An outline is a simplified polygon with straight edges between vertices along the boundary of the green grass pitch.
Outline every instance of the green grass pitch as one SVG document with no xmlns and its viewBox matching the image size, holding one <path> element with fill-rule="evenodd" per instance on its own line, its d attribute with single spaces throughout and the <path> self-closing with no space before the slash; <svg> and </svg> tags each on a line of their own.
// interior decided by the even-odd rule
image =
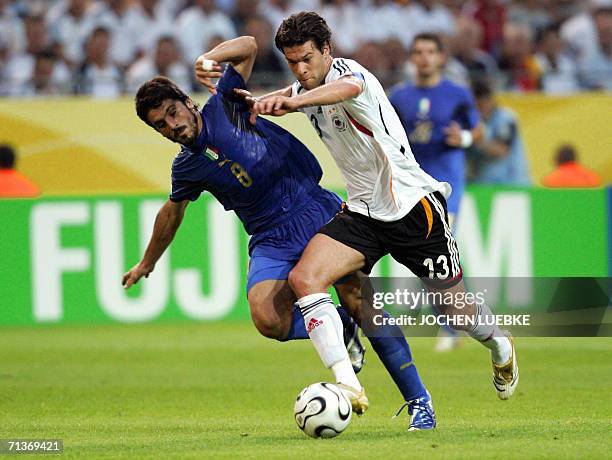
<svg viewBox="0 0 612 460">
<path fill-rule="evenodd" d="M 354 417 L 346 432 L 333 440 L 312 440 L 300 432 L 292 417 L 294 397 L 307 384 L 331 379 L 331 373 L 324 369 L 308 341 L 281 343 L 260 337 L 252 325 L 246 323 L 198 324 L 194 323 L 74 327 L 0 328 L 0 438 L 63 438 L 65 458 L 327 458 L 331 459 L 350 458 L 610 458 L 612 423 L 612 338 L 567 339 L 517 338 L 521 380 L 516 395 L 509 401 L 499 401 L 493 391 L 488 352 L 467 339 L 458 351 L 439 355 L 432 351 L 433 338 L 411 339 L 412 349 L 421 373 L 433 397 L 440 427 L 432 432 L 407 433 L 406 416 L 390 419 L 403 401 L 372 350 L 368 350 L 366 366 L 360 375 L 370 397 L 371 409 L 361 418 Z"/>
</svg>

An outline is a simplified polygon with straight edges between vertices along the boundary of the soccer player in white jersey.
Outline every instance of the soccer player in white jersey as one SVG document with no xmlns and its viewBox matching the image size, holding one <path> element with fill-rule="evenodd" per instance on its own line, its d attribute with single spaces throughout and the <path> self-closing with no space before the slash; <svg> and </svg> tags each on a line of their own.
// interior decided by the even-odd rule
<svg viewBox="0 0 612 460">
<path fill-rule="evenodd" d="M 437 181 L 424 172 L 415 160 L 401 123 L 376 77 L 355 61 L 331 56 L 331 33 L 324 19 L 314 12 L 300 12 L 285 19 L 277 31 L 275 42 L 297 80 L 294 84 L 258 100 L 252 100 L 252 120 L 258 114 L 280 116 L 298 110 L 306 114 L 338 165 L 345 181 L 348 195 L 347 206 L 311 239 L 299 262 L 289 275 L 289 282 L 298 299 L 300 307 L 307 310 L 328 300 L 327 290 L 336 279 L 359 270 L 368 273 L 378 260 L 388 253 L 420 277 L 430 290 L 443 293 L 442 299 L 456 298 L 465 291 L 457 246 L 449 228 L 446 201 L 451 192 L 450 184 Z M 456 328 L 463 330 L 491 351 L 494 386 L 500 399 L 509 399 L 518 384 L 518 370 L 513 338 L 491 323 L 492 312 L 486 304 L 468 303 L 461 308 L 453 303 L 438 305 L 443 315 L 458 318 Z M 416 409 L 431 402 L 426 395 L 416 404 Z"/>
</svg>

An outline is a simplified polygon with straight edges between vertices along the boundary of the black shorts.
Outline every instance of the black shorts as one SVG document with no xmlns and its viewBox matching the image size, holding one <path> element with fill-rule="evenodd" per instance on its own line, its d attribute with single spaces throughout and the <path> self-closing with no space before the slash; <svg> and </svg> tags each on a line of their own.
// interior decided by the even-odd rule
<svg viewBox="0 0 612 460">
<path fill-rule="evenodd" d="M 462 271 L 456 242 L 450 230 L 445 199 L 440 192 L 434 192 L 421 199 L 408 214 L 398 221 L 386 222 L 378 220 L 344 209 L 318 232 L 324 234 L 362 253 L 365 257 L 365 265 L 361 270 L 368 275 L 372 268 L 383 256 L 390 254 L 394 259 L 408 268 L 425 283 L 440 289 L 452 287 L 462 279 Z"/>
</svg>

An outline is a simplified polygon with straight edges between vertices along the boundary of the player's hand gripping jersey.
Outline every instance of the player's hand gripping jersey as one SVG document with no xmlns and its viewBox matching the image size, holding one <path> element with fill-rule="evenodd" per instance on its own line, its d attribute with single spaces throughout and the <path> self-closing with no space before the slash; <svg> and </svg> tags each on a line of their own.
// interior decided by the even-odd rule
<svg viewBox="0 0 612 460">
<path fill-rule="evenodd" d="M 328 83 L 351 75 L 363 81 L 363 90 L 358 97 L 333 105 L 308 107 L 300 110 L 306 114 L 338 165 L 346 184 L 348 197 L 347 204 L 350 210 L 382 221 L 396 221 L 405 216 L 423 196 L 438 190 L 447 198 L 450 194 L 450 185 L 444 182 L 438 182 L 420 168 L 412 153 L 404 130 L 379 81 L 370 72 L 353 60 L 335 58 L 325 80 Z M 292 97 L 307 91 L 296 81 L 292 86 Z"/>
</svg>

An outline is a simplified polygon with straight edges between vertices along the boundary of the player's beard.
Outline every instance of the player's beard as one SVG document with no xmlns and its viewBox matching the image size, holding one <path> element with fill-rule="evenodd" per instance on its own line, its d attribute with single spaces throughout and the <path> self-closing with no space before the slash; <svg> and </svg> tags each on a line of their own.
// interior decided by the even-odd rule
<svg viewBox="0 0 612 460">
<path fill-rule="evenodd" d="M 187 126 L 183 129 L 184 133 L 180 135 L 176 138 L 178 142 L 185 146 L 190 147 L 194 145 L 197 138 L 199 134 L 198 132 L 197 111 L 193 110 L 191 111 L 192 119 L 192 126 Z"/>
</svg>

